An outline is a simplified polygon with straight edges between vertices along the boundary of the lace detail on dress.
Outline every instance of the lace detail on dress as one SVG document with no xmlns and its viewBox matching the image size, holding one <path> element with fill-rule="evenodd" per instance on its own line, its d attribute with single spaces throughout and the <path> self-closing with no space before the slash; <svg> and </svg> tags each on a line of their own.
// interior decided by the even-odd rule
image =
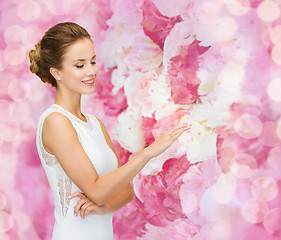
<svg viewBox="0 0 281 240">
<path fill-rule="evenodd" d="M 59 194 L 61 206 L 62 216 L 66 216 L 69 208 L 70 201 L 68 198 L 72 191 L 72 182 L 65 173 L 63 177 L 64 178 L 59 178 L 59 176 L 58 175 L 58 180 L 57 185 L 58 183 Z"/>
<path fill-rule="evenodd" d="M 42 151 L 42 157 L 44 160 L 46 165 L 51 166 L 56 165 L 58 162 L 55 156 L 51 155 L 47 153 L 45 152 L 47 151 Z"/>
</svg>

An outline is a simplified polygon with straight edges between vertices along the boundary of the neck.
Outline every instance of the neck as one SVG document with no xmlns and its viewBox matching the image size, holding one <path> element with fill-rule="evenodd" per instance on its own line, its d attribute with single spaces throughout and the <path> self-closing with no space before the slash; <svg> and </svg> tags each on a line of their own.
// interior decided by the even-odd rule
<svg viewBox="0 0 281 240">
<path fill-rule="evenodd" d="M 55 101 L 54 103 L 59 105 L 68 111 L 80 118 L 84 116 L 82 114 L 81 111 L 81 94 L 67 94 L 67 92 L 64 92 L 59 89 L 57 89 L 56 92 L 56 96 Z"/>
</svg>

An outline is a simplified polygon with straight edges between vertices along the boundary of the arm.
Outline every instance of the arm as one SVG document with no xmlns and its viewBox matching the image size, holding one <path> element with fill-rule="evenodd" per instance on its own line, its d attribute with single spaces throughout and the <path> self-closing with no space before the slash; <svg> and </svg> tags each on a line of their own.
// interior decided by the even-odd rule
<svg viewBox="0 0 281 240">
<path fill-rule="evenodd" d="M 60 113 L 55 112 L 46 117 L 43 127 L 42 138 L 44 146 L 48 152 L 55 155 L 63 169 L 69 177 L 86 195 L 93 202 L 100 206 L 105 204 L 113 196 L 127 185 L 132 179 L 145 165 L 150 159 L 157 156 L 164 151 L 185 131 L 189 129 L 187 124 L 178 125 L 169 131 L 173 133 L 168 135 L 168 131 L 162 134 L 156 141 L 133 157 L 127 163 L 113 171 L 101 177 L 99 177 L 93 165 L 78 140 L 77 134 L 70 121 L 67 117 Z"/>
<path fill-rule="evenodd" d="M 127 186 L 110 198 L 106 204 L 102 206 L 97 205 L 86 196 L 80 192 L 76 192 L 72 194 L 67 198 L 72 199 L 76 197 L 79 197 L 80 199 L 77 203 L 74 208 L 74 216 L 78 216 L 80 210 L 80 216 L 84 219 L 87 215 L 92 214 L 96 214 L 101 215 L 112 212 L 116 211 L 121 208 L 125 205 L 132 200 L 132 199 L 129 194 L 127 194 L 128 191 L 132 191 L 132 195 L 133 197 L 133 192 L 131 186 L 130 189 L 126 189 L 127 187 Z"/>
<path fill-rule="evenodd" d="M 106 203 L 107 207 L 109 207 L 109 211 L 112 212 L 113 212 L 119 209 L 125 205 L 129 202 L 132 201 L 134 194 L 133 188 L 131 186 L 129 182 L 128 184 L 119 191 L 112 196 Z M 120 168 L 122 166 L 115 151 L 113 144 L 107 131 L 103 123 L 99 120 L 100 125 L 106 141 L 107 143 L 114 153 L 115 154 L 118 161 L 118 168 Z"/>
</svg>

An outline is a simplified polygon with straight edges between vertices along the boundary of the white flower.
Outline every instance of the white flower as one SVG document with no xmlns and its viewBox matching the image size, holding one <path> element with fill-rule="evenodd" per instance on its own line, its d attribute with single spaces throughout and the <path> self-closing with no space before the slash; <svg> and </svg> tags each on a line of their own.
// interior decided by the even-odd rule
<svg viewBox="0 0 281 240">
<path fill-rule="evenodd" d="M 119 142 L 122 147 L 133 153 L 137 153 L 145 147 L 145 138 L 144 134 L 142 130 L 142 116 L 140 110 L 138 109 L 127 108 L 127 110 L 119 115 L 117 123 L 114 127 L 113 132 L 115 136 L 114 138 Z"/>
<path fill-rule="evenodd" d="M 174 113 L 180 106 L 171 101 L 171 87 L 167 84 L 166 79 L 166 74 L 162 72 L 159 76 L 154 78 L 151 82 L 150 84 L 149 93 L 151 97 L 152 105 L 156 112 L 155 117 L 155 119 L 159 119 L 163 117 L 168 116 Z"/>
<path fill-rule="evenodd" d="M 149 94 L 149 88 L 151 80 L 155 75 L 153 72 L 144 73 L 135 71 L 130 73 L 132 74 L 126 79 L 126 80 L 124 88 L 125 93 L 129 107 L 133 109 L 141 109 L 142 115 L 145 117 L 151 117 L 154 111 L 152 107 L 151 97 Z"/>
<path fill-rule="evenodd" d="M 213 110 L 210 103 L 205 105 L 201 104 L 194 105 L 193 109 L 190 111 L 190 115 L 186 115 L 182 118 L 180 122 L 182 123 L 186 122 L 192 124 L 189 132 L 183 133 L 179 140 L 182 145 L 185 149 L 188 160 L 193 163 L 203 161 L 216 156 L 216 147 L 217 135 L 212 127 L 208 126 L 208 121 L 209 115 Z"/>
</svg>

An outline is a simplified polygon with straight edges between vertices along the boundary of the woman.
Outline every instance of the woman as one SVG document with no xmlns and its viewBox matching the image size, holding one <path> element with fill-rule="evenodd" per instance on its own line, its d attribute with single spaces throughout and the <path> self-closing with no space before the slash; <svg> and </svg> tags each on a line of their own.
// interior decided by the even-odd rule
<svg viewBox="0 0 281 240">
<path fill-rule="evenodd" d="M 96 56 L 90 35 L 84 28 L 74 23 L 67 22 L 58 24 L 50 28 L 36 46 L 29 53 L 31 72 L 36 74 L 44 82 L 49 83 L 56 88 L 56 96 L 54 104 L 43 113 L 39 121 L 36 141 L 38 153 L 48 178 L 54 198 L 56 220 L 52 240 L 69 240 L 76 239 L 87 240 L 93 239 L 104 240 L 113 239 L 112 222 L 112 212 L 120 208 L 132 200 L 133 192 L 129 182 L 145 165 L 150 159 L 157 156 L 164 151 L 185 131 L 190 127 L 186 124 L 179 125 L 164 133 L 153 143 L 130 159 L 127 163 L 122 166 L 117 158 L 111 141 L 103 123 L 92 115 L 81 112 L 81 94 L 93 94 L 98 68 L 95 61 Z M 79 210 L 81 217 L 77 217 Z"/>
</svg>

